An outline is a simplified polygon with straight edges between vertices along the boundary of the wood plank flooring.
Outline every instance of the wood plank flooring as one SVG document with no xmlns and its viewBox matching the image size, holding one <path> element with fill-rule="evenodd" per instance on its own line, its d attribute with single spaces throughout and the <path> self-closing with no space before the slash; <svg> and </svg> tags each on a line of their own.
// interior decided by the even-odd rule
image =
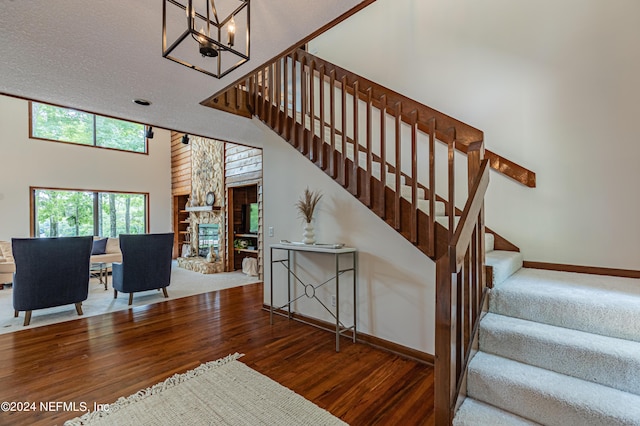
<svg viewBox="0 0 640 426">
<path fill-rule="evenodd" d="M 128 310 L 0 335 L 0 401 L 57 402 L 75 402 L 78 409 L 84 402 L 91 410 L 94 403 L 109 403 L 208 361 L 236 352 L 245 353 L 240 361 L 298 393 L 352 425 L 433 425 L 433 368 L 363 344 L 354 344 L 346 337 L 341 342 L 341 353 L 335 353 L 335 337 L 331 333 L 281 317 L 275 317 L 273 327 L 269 323 L 269 314 L 262 309 L 262 283 L 163 302 Z M 60 409 L 49 411 L 38 410 L 30 412 L 0 412 L 0 425 L 55 425 L 81 414 Z M 37 321 L 38 310 L 32 320 Z"/>
</svg>

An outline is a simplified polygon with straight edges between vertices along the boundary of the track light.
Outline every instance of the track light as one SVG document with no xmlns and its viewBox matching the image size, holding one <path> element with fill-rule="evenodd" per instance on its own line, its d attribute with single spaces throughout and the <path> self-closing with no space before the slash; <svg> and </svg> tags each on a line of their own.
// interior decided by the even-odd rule
<svg viewBox="0 0 640 426">
<path fill-rule="evenodd" d="M 188 134 L 184 134 L 181 140 L 182 143 L 186 145 L 189 144 L 189 136 Z"/>
<path fill-rule="evenodd" d="M 145 137 L 148 139 L 152 139 L 154 136 L 153 128 L 152 126 L 148 126 L 146 131 L 145 133 Z"/>
</svg>

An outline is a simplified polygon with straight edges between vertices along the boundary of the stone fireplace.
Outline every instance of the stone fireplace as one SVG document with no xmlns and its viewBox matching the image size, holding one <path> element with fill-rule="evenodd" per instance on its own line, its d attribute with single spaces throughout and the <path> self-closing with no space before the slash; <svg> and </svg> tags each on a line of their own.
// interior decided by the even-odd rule
<svg viewBox="0 0 640 426">
<path fill-rule="evenodd" d="M 226 205 L 224 186 L 224 143 L 214 140 L 191 135 L 190 139 L 191 157 L 191 193 L 184 209 L 189 211 L 188 228 L 190 235 L 186 242 L 190 245 L 190 257 L 178 257 L 178 266 L 205 274 L 224 272 L 226 263 L 224 246 L 225 238 L 225 219 Z M 206 258 L 211 246 L 218 252 L 215 260 L 208 262 Z M 213 206 L 206 205 L 206 199 L 209 192 L 213 193 L 215 197 Z"/>
</svg>

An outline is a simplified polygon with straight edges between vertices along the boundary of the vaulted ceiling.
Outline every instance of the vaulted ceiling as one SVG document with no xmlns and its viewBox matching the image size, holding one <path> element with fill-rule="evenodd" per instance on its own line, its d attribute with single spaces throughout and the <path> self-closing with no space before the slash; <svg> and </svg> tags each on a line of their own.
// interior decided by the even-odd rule
<svg viewBox="0 0 640 426">
<path fill-rule="evenodd" d="M 5 0 L 0 3 L 0 93 L 49 102 L 199 135 L 238 142 L 259 144 L 260 134 L 249 120 L 201 106 L 200 102 L 285 50 L 358 4 L 362 0 L 251 0 L 251 58 L 249 62 L 220 80 L 187 68 L 162 57 L 162 0 L 113 0 L 94 2 L 75 0 Z M 135 98 L 145 98 L 153 103 L 148 107 L 138 106 L 131 101 Z M 221 3 L 238 0 L 216 0 Z"/>
</svg>

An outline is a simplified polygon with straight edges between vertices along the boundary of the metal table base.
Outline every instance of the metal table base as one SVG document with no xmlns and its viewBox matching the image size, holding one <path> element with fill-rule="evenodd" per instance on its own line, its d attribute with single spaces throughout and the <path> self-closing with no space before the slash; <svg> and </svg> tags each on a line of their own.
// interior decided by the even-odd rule
<svg viewBox="0 0 640 426">
<path fill-rule="evenodd" d="M 324 246 L 296 244 L 272 244 L 270 248 L 271 259 L 270 286 L 270 324 L 273 324 L 273 314 L 282 315 L 292 319 L 292 304 L 303 297 L 316 300 L 336 321 L 336 352 L 340 351 L 340 336 L 352 330 L 352 341 L 356 343 L 357 333 L 357 249 L 345 247 L 337 249 Z M 319 284 L 311 284 L 303 282 L 293 269 L 294 265 L 292 258 L 292 252 L 316 253 L 333 255 L 335 259 L 335 266 L 334 275 Z M 347 327 L 340 321 L 340 276 L 347 272 L 352 272 L 353 296 L 353 326 Z M 279 307 L 274 307 L 273 284 L 273 275 L 274 265 L 280 263 L 287 271 L 287 303 Z M 316 295 L 316 290 L 331 282 L 335 280 L 336 302 L 335 313 L 320 299 Z M 300 284 L 304 289 L 304 293 L 292 299 L 292 282 Z M 351 255 L 352 261 L 350 267 L 340 269 L 340 258 L 345 255 Z M 287 251 L 287 256 L 283 259 L 274 259 L 274 250 Z M 279 312 L 286 307 L 288 309 L 286 314 Z"/>
</svg>

